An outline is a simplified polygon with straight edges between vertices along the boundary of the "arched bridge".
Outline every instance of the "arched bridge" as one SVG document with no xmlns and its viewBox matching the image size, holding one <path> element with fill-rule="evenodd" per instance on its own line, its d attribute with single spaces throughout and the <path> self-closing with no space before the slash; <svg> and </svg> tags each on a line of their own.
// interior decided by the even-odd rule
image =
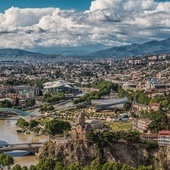
<svg viewBox="0 0 170 170">
<path fill-rule="evenodd" d="M 5 111 L 11 113 L 9 112 L 14 113 L 15 113 L 20 116 L 25 117 L 31 114 L 30 112 L 25 111 L 12 108 L 0 108 L 0 111 Z"/>
<path fill-rule="evenodd" d="M 44 145 L 43 144 L 42 142 L 38 143 L 27 143 L 13 144 L 9 144 L 5 147 L 0 148 L 0 153 L 3 153 L 9 151 L 20 150 L 24 150 L 29 152 L 33 154 L 38 153 L 39 149 L 40 148 Z"/>
</svg>

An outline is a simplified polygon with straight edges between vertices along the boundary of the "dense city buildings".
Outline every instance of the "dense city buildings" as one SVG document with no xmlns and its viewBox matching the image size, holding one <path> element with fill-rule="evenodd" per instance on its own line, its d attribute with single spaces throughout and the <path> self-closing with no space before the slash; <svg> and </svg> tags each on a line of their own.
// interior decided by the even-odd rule
<svg viewBox="0 0 170 170">
<path fill-rule="evenodd" d="M 128 58 L 117 60 L 110 59 L 102 60 L 75 60 L 63 61 L 46 59 L 46 62 L 38 60 L 16 61 L 6 60 L 0 62 L 0 109 L 1 107 L 0 116 L 4 118 L 8 118 L 16 112 L 20 115 L 17 109 L 23 112 L 32 111 L 37 113 L 32 115 L 27 119 L 23 118 L 19 118 L 17 122 L 18 129 L 14 130 L 16 134 L 22 133 L 26 134 L 33 134 L 37 136 L 47 135 L 50 145 L 55 145 L 55 149 L 61 147 L 67 147 L 70 142 L 83 142 L 87 144 L 88 141 L 101 141 L 98 145 L 102 144 L 107 145 L 121 143 L 139 143 L 148 147 L 165 147 L 170 145 L 169 139 L 170 121 L 170 75 L 170 54 L 161 54 L 159 55 L 150 55 Z M 36 155 L 41 155 L 42 149 Z M 62 107 L 63 104 L 67 107 Z"/>
</svg>

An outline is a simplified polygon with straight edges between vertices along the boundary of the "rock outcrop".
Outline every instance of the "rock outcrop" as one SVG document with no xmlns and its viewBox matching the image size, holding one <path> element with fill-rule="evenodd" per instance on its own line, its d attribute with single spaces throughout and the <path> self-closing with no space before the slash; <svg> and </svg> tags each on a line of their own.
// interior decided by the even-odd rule
<svg viewBox="0 0 170 170">
<path fill-rule="evenodd" d="M 135 167 L 144 165 L 146 166 L 151 165 L 154 169 L 165 170 L 170 170 L 170 146 L 163 147 L 159 147 L 158 149 L 151 150 L 153 151 L 148 150 L 137 143 L 125 142 L 118 142 L 108 145 L 104 146 L 100 149 L 99 146 L 95 144 L 90 142 L 86 143 L 82 141 L 71 141 L 66 144 L 67 145 L 59 146 L 55 143 L 51 143 L 50 146 L 47 143 L 44 147 L 41 153 L 40 152 L 40 157 L 46 157 L 50 156 L 60 161 L 63 161 L 66 165 L 71 163 L 74 162 L 82 166 L 88 165 L 94 160 L 98 159 L 99 157 L 100 152 L 102 151 L 102 158 L 104 161 L 111 162 L 119 162 L 123 164 L 127 164 L 132 166 Z"/>
</svg>

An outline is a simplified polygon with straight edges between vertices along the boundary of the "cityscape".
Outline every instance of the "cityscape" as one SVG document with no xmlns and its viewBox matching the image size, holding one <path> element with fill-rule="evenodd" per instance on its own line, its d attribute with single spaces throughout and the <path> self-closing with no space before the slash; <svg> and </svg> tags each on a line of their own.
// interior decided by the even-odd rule
<svg viewBox="0 0 170 170">
<path fill-rule="evenodd" d="M 170 2 L 158 0 L 137 0 L 135 4 L 133 0 L 119 0 L 89 0 L 81 2 L 77 0 L 73 2 L 48 1 L 41 2 L 37 0 L 34 4 L 27 2 L 14 2 L 10 1 L 0 5 L 0 35 L 1 39 L 0 46 L 0 170 L 170 170 L 170 45 L 169 12 Z"/>
</svg>

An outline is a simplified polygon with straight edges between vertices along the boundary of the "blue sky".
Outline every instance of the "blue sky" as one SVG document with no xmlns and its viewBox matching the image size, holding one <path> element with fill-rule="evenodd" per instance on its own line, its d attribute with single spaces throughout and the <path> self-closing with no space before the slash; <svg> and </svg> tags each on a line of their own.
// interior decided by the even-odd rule
<svg viewBox="0 0 170 170">
<path fill-rule="evenodd" d="M 72 9 L 85 10 L 89 9 L 90 5 L 92 0 L 0 0 L 0 12 L 5 12 L 3 11 L 13 6 L 15 7 L 24 8 L 29 8 L 27 7 L 34 8 L 51 7 L 58 7 L 62 9 Z M 154 0 L 160 2 L 166 1 L 170 1 L 170 0 Z"/>
<path fill-rule="evenodd" d="M 0 48 L 18 48 L 33 51 L 45 51 L 56 52 L 56 50 L 75 49 L 94 51 L 112 47 L 128 45 L 134 43 L 138 44 L 153 40 L 160 40 L 170 38 L 170 0 L 112 0 L 0 0 Z M 75 10 L 69 10 L 71 9 L 77 9 Z"/>
<path fill-rule="evenodd" d="M 11 7 L 11 6 L 23 8 L 29 7 L 32 8 L 52 7 L 58 7 L 62 9 L 72 9 L 85 10 L 89 9 L 90 5 L 92 0 L 0 0 L 0 12 L 2 12 L 7 9 Z"/>
</svg>

